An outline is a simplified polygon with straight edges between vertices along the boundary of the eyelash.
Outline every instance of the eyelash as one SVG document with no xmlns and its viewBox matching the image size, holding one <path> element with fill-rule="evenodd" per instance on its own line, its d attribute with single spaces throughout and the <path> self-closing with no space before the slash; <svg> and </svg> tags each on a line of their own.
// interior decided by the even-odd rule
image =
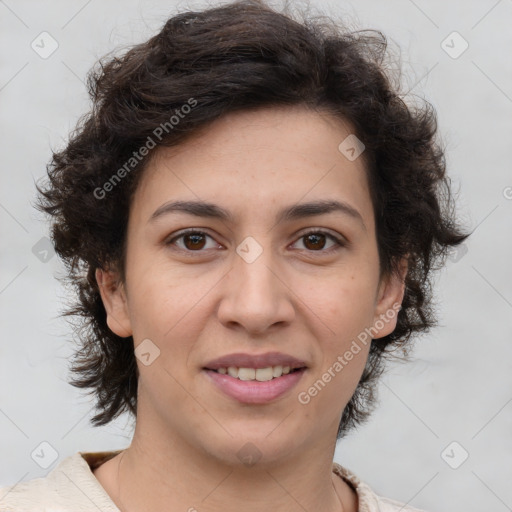
<svg viewBox="0 0 512 512">
<path fill-rule="evenodd" d="M 300 236 L 297 240 L 304 238 L 309 235 L 316 234 L 324 235 L 334 241 L 336 245 L 326 250 L 321 249 L 316 251 L 306 249 L 307 252 L 314 253 L 329 254 L 347 246 L 347 244 L 344 240 L 333 235 L 329 232 L 321 229 L 311 229 Z M 213 239 L 213 237 L 206 232 L 192 228 L 181 232 L 169 239 L 166 243 L 167 246 L 173 245 L 175 241 L 182 238 L 187 235 L 194 234 L 203 235 Z M 186 249 L 178 248 L 178 249 L 191 254 L 204 252 L 204 250 L 193 251 Z"/>
</svg>

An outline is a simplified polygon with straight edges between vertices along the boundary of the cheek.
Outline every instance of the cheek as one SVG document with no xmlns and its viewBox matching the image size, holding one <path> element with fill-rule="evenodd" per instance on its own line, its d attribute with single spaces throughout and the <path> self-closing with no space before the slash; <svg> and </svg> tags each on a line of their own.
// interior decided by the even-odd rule
<svg viewBox="0 0 512 512">
<path fill-rule="evenodd" d="M 132 253 L 131 267 L 127 267 L 127 273 L 129 277 L 130 305 L 130 313 L 135 338 L 153 337 L 163 342 L 177 330 L 183 330 L 183 325 L 189 323 L 189 317 L 193 316 L 196 307 L 209 289 L 214 285 L 214 281 L 204 277 L 188 275 L 186 271 L 177 267 L 165 259 L 165 253 L 153 254 L 146 254 L 142 251 Z M 193 328 L 193 325 L 187 326 Z"/>
<path fill-rule="evenodd" d="M 349 290 L 344 288 L 336 297 L 337 301 L 335 306 L 330 305 L 328 309 L 329 314 L 325 322 L 329 327 L 328 334 L 319 339 L 317 346 L 317 358 L 318 364 L 299 390 L 298 401 L 305 407 L 304 413 L 312 419 L 322 416 L 329 419 L 333 426 L 339 422 L 339 418 L 344 408 L 352 396 L 360 379 L 366 363 L 371 343 L 371 339 L 364 330 L 372 318 L 373 309 L 367 300 L 363 300 L 360 293 L 349 294 Z"/>
<path fill-rule="evenodd" d="M 320 341 L 317 346 L 319 364 L 308 383 L 317 389 L 309 389 L 313 395 L 321 392 L 323 398 L 318 401 L 318 406 L 331 400 L 335 400 L 340 406 L 344 406 L 351 396 L 360 378 L 366 362 L 372 338 L 367 333 L 367 329 L 372 325 L 374 310 L 374 284 L 371 279 L 363 279 L 353 273 L 349 278 L 333 280 L 317 296 L 316 305 L 312 305 L 310 309 L 320 311 L 321 322 L 323 335 L 317 334 Z"/>
<path fill-rule="evenodd" d="M 323 317 L 326 324 L 331 330 L 331 343 L 336 345 L 343 341 L 358 335 L 362 331 L 369 326 L 373 319 L 375 307 L 375 292 L 377 284 L 369 271 L 361 269 L 359 275 L 353 273 L 348 276 L 330 279 L 322 295 L 318 297 L 319 308 L 324 312 Z"/>
</svg>

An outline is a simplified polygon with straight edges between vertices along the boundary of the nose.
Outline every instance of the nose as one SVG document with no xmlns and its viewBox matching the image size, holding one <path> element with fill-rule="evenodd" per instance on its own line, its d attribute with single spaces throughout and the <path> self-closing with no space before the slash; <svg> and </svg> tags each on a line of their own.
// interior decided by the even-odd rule
<svg viewBox="0 0 512 512">
<path fill-rule="evenodd" d="M 295 313 L 293 302 L 294 295 L 283 272 L 279 267 L 272 255 L 270 249 L 265 249 L 255 261 L 249 262 L 235 253 L 233 267 L 222 280 L 223 284 L 222 297 L 217 313 L 220 322 L 228 328 L 239 327 L 252 334 L 261 334 L 278 325 L 285 326 L 293 320 Z"/>
</svg>

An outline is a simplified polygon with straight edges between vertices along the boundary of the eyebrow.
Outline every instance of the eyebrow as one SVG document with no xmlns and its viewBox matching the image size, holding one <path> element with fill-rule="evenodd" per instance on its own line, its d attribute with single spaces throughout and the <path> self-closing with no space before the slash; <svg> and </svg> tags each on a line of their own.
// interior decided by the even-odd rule
<svg viewBox="0 0 512 512">
<path fill-rule="evenodd" d="M 292 205 L 284 208 L 278 212 L 276 219 L 276 223 L 300 219 L 337 212 L 342 213 L 359 221 L 366 231 L 366 227 L 361 214 L 352 206 L 347 203 L 335 200 L 320 200 L 310 202 Z M 162 216 L 168 214 L 181 212 L 198 217 L 218 219 L 228 222 L 233 222 L 235 217 L 227 210 L 213 203 L 198 201 L 170 201 L 160 206 L 151 216 L 149 222 L 153 221 Z"/>
</svg>

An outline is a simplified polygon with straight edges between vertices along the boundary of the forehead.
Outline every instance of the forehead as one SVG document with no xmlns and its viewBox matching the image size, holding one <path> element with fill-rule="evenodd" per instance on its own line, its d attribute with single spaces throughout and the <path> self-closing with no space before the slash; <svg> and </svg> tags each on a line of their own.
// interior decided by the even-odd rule
<svg viewBox="0 0 512 512">
<path fill-rule="evenodd" d="M 354 204 L 363 215 L 372 216 L 372 207 L 367 184 L 366 166 L 362 156 L 351 160 L 343 150 L 344 141 L 354 136 L 351 124 L 326 114 L 303 108 L 264 108 L 263 109 L 231 113 L 202 128 L 180 145 L 172 147 L 159 146 L 155 149 L 140 181 L 134 199 L 133 208 L 148 218 L 158 206 L 170 200 L 202 200 L 225 205 L 236 214 L 247 217 L 264 214 L 262 206 L 269 212 L 280 205 L 322 199 L 340 200 Z"/>
</svg>

